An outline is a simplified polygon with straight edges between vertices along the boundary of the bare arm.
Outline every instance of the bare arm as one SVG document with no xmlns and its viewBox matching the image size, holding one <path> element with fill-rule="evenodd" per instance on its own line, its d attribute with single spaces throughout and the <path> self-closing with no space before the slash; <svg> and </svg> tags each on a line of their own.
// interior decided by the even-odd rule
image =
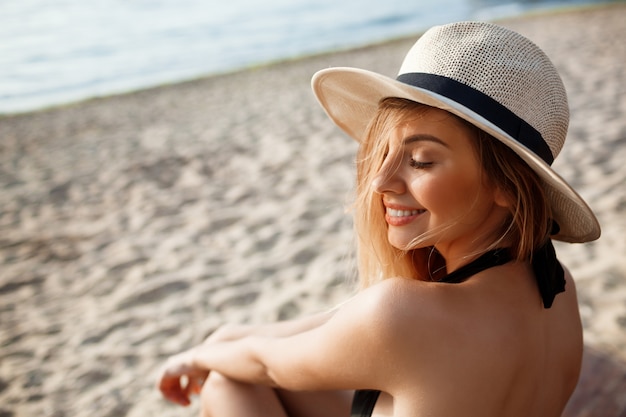
<svg viewBox="0 0 626 417">
<path fill-rule="evenodd" d="M 318 325 L 308 330 L 285 336 L 266 336 L 250 335 L 234 340 L 201 345 L 169 359 L 162 372 L 159 387 L 166 398 L 182 404 L 188 404 L 188 396 L 181 384 L 181 376 L 192 377 L 200 372 L 216 371 L 230 378 L 250 383 L 279 387 L 291 390 L 315 390 L 389 387 L 389 375 L 397 374 L 393 367 L 378 359 L 389 355 L 391 329 L 388 325 L 390 306 L 389 297 L 394 291 L 393 284 L 389 282 L 364 291 Z"/>
<path fill-rule="evenodd" d="M 337 309 L 333 309 L 312 315 L 294 319 L 267 324 L 257 325 L 227 325 L 223 326 L 218 329 L 206 339 L 204 343 L 210 343 L 231 341 L 251 336 L 280 337 L 285 337 L 290 336 L 313 329 L 323 324 L 331 318 Z"/>
</svg>

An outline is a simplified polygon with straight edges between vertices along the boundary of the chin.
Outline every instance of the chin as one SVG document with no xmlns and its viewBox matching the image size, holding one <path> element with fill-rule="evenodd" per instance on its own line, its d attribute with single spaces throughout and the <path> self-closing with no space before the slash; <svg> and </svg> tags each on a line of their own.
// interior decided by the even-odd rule
<svg viewBox="0 0 626 417">
<path fill-rule="evenodd" d="M 395 234 L 390 232 L 388 235 L 388 241 L 390 245 L 399 250 L 406 251 L 435 246 L 435 242 L 431 235 L 431 239 L 425 239 L 418 234 Z"/>
<path fill-rule="evenodd" d="M 426 245 L 419 243 L 415 245 L 414 238 L 407 239 L 389 236 L 388 240 L 391 246 L 399 250 L 405 251 L 420 248 Z"/>
</svg>

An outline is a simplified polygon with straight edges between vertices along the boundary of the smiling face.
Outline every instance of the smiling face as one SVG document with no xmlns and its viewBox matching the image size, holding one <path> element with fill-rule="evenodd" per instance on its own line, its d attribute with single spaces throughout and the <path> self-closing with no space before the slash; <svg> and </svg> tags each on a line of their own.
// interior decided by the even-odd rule
<svg viewBox="0 0 626 417">
<path fill-rule="evenodd" d="M 379 139 L 388 142 L 388 148 L 382 165 L 374 177 L 371 186 L 381 197 L 381 202 L 385 208 L 385 220 L 388 224 L 387 235 L 390 244 L 396 248 L 403 250 L 429 246 L 435 246 L 448 262 L 448 268 L 455 259 L 461 260 L 463 256 L 475 253 L 493 243 L 507 216 L 506 202 L 499 192 L 485 177 L 473 141 L 477 140 L 475 131 L 445 111 L 432 108 L 418 115 L 406 116 L 390 130 L 389 137 Z"/>
</svg>

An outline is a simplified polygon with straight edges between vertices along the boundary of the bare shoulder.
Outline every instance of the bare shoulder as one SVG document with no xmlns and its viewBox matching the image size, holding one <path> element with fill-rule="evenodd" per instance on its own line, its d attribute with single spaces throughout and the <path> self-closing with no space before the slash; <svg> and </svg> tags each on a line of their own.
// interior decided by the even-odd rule
<svg viewBox="0 0 626 417">
<path fill-rule="evenodd" d="M 377 340 L 384 341 L 384 347 L 386 366 L 392 376 L 386 382 L 385 391 L 393 395 L 406 395 L 406 387 L 412 387 L 410 396 L 428 392 L 434 387 L 441 388 L 445 385 L 471 386 L 474 382 L 466 381 L 467 375 L 475 375 L 485 369 L 509 369 L 503 366 L 496 367 L 494 363 L 505 363 L 515 356 L 512 346 L 520 346 L 517 341 L 518 332 L 501 310 L 485 301 L 483 288 L 476 285 L 433 283 L 400 278 L 390 278 L 366 290 L 369 306 L 368 310 L 373 316 L 372 330 Z M 490 380 L 510 377 L 497 371 L 497 375 L 489 375 Z"/>
<path fill-rule="evenodd" d="M 419 338 L 432 331 L 427 320 L 420 320 L 419 312 L 424 307 L 419 301 L 427 302 L 428 296 L 422 295 L 427 286 L 422 283 L 408 279 L 395 278 L 385 280 L 362 291 L 341 306 L 329 320 L 319 327 L 288 338 L 271 338 L 264 341 L 265 351 L 270 352 L 267 367 L 272 370 L 274 381 L 284 388 L 298 390 L 359 389 L 367 388 L 391 392 L 414 382 L 416 365 L 421 359 Z"/>
<path fill-rule="evenodd" d="M 380 320 L 384 320 L 386 325 L 402 324 L 404 320 L 414 320 L 414 314 L 426 319 L 423 315 L 427 311 L 437 307 L 442 300 L 437 294 L 442 292 L 436 290 L 436 284 L 404 278 L 388 278 L 373 286 L 364 291 L 362 295 L 364 300 L 366 300 L 366 305 L 371 309 L 371 313 L 376 315 Z"/>
<path fill-rule="evenodd" d="M 463 325 L 458 321 L 458 316 L 463 310 L 463 291 L 455 286 L 403 278 L 388 278 L 364 291 L 362 295 L 365 300 L 363 314 L 368 317 L 369 329 L 376 333 L 376 337 L 385 341 L 389 350 L 400 350 L 407 349 L 407 354 L 413 358 L 420 357 L 426 354 L 430 347 L 438 347 L 443 332 L 449 337 L 454 338 L 454 327 Z"/>
</svg>

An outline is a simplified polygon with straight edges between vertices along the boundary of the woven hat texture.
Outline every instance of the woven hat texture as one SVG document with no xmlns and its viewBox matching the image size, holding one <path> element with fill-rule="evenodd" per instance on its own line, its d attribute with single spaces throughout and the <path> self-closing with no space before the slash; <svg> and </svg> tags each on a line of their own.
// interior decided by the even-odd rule
<svg viewBox="0 0 626 417">
<path fill-rule="evenodd" d="M 597 239 L 601 233 L 597 219 L 587 204 L 550 166 L 561 150 L 565 141 L 569 120 L 569 113 L 565 89 L 556 68 L 541 49 L 522 35 L 498 25 L 481 22 L 460 22 L 436 27 L 424 33 L 407 54 L 396 79 L 362 69 L 341 67 L 324 69 L 313 75 L 312 86 L 316 97 L 330 118 L 349 135 L 358 141 L 362 140 L 369 122 L 375 114 L 380 100 L 387 97 L 404 98 L 446 110 L 472 123 L 510 147 L 542 178 L 555 220 L 560 228 L 554 239 L 572 242 L 583 242 Z"/>
</svg>

